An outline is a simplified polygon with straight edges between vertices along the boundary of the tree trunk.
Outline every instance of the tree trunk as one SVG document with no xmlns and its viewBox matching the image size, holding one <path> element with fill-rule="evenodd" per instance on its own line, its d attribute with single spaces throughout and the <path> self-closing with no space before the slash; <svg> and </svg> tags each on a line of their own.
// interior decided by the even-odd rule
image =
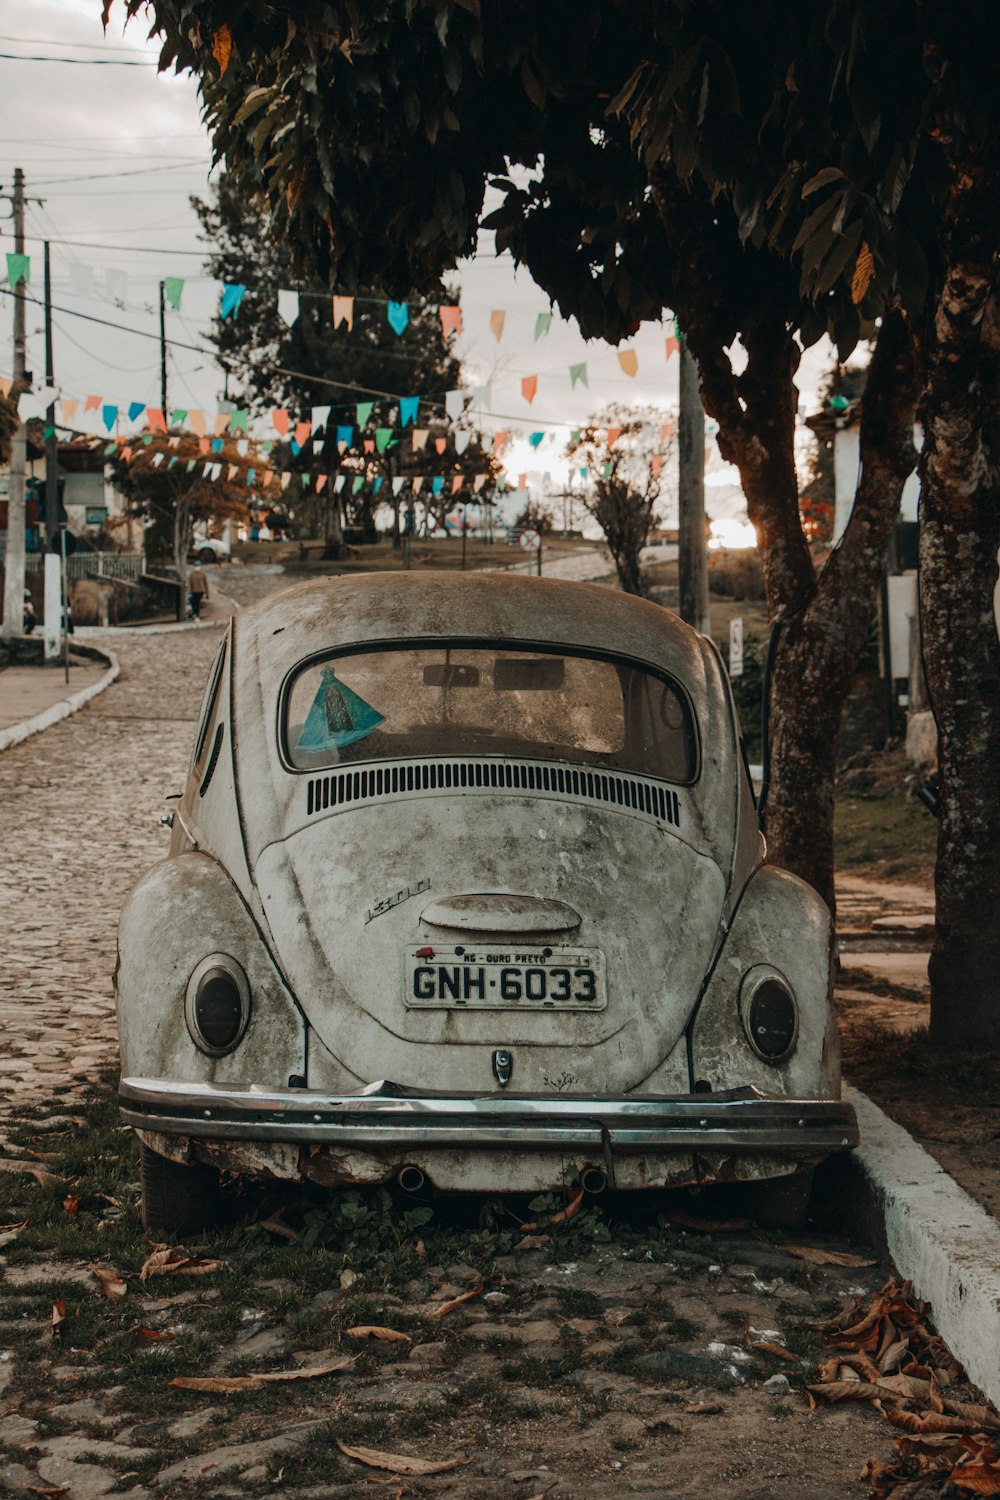
<svg viewBox="0 0 1000 1500">
<path fill-rule="evenodd" d="M 995 606 L 1000 540 L 1000 304 L 994 289 L 996 244 L 1000 243 L 1000 160 L 978 160 L 958 172 L 943 232 L 947 270 L 934 321 L 924 402 L 925 443 L 922 456 L 921 547 L 921 599 L 925 671 L 938 731 L 941 808 L 936 867 L 936 933 L 930 964 L 932 1038 L 944 1047 L 994 1048 L 1000 1046 L 1000 789 L 1000 653 Z"/>
<path fill-rule="evenodd" d="M 192 538 L 192 523 L 189 497 L 186 489 L 177 495 L 174 513 L 173 545 L 175 566 L 179 580 L 179 591 L 177 607 L 177 619 L 182 620 L 186 614 L 188 591 L 188 571 L 187 560 Z"/>
<path fill-rule="evenodd" d="M 912 339 L 899 314 L 885 318 L 870 371 L 862 409 L 863 466 L 851 519 L 840 544 L 817 580 L 801 526 L 794 461 L 795 369 L 798 355 L 790 336 L 765 324 L 745 339 L 749 363 L 743 376 L 734 378 L 725 351 L 695 348 L 701 367 L 706 408 L 720 423 L 719 444 L 723 457 L 739 466 L 750 518 L 759 535 L 770 620 L 778 630 L 770 687 L 769 716 L 771 785 L 765 814 L 769 860 L 793 871 L 814 887 L 835 913 L 833 817 L 837 735 L 844 704 L 866 634 L 888 542 L 898 510 L 903 485 L 915 462 L 912 427 L 915 396 Z"/>
</svg>

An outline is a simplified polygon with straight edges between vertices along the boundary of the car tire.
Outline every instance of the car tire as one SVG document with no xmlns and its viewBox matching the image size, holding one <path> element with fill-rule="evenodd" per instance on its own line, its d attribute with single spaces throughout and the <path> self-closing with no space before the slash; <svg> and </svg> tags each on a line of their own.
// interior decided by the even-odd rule
<svg viewBox="0 0 1000 1500">
<path fill-rule="evenodd" d="M 742 1189 L 743 1204 L 747 1215 L 762 1229 L 801 1229 L 807 1222 L 813 1183 L 813 1171 L 809 1170 L 764 1181 L 744 1185 Z"/>
<path fill-rule="evenodd" d="M 220 1219 L 222 1210 L 218 1172 L 202 1163 L 180 1164 L 162 1156 L 141 1143 L 141 1216 L 144 1230 L 174 1235 L 197 1232 L 210 1227 Z"/>
<path fill-rule="evenodd" d="M 198 560 L 204 563 L 213 563 L 216 559 L 216 553 L 212 548 L 206 547 L 201 547 L 197 554 Z"/>
</svg>

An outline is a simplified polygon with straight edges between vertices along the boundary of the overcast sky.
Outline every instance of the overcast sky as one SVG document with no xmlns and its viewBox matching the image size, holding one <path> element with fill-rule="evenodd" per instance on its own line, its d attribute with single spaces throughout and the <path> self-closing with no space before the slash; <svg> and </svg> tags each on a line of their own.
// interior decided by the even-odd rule
<svg viewBox="0 0 1000 1500">
<path fill-rule="evenodd" d="M 134 22 L 123 32 L 123 7 L 115 5 L 106 39 L 101 29 L 101 0 L 33 0 L 32 5 L 3 6 L 0 184 L 9 195 L 16 165 L 25 171 L 29 202 L 27 220 L 32 296 L 42 296 L 42 240 L 52 246 L 56 381 L 63 395 L 84 402 L 89 394 L 125 409 L 133 401 L 159 405 L 157 282 L 167 276 L 186 278 L 180 313 L 168 310 L 168 338 L 200 347 L 218 301 L 219 285 L 206 279 L 191 194 L 206 195 L 212 154 L 191 78 L 156 74 L 156 46 L 146 41 L 144 24 Z M 639 360 L 635 379 L 621 371 L 615 348 L 581 339 L 574 326 L 554 317 L 548 334 L 534 342 L 535 318 L 549 306 L 526 272 L 517 273 L 509 257 L 494 255 L 491 235 L 483 233 L 479 254 L 459 271 L 464 331 L 457 347 L 471 384 L 490 383 L 494 426 L 525 434 L 508 452 L 509 472 L 549 470 L 557 482 L 566 470 L 560 454 L 570 431 L 613 402 L 671 408 L 677 400 L 678 358 L 665 358 L 666 326 L 646 324 L 629 344 Z M 217 409 L 223 377 L 208 355 L 174 346 L 169 357 L 170 405 Z M 712 450 L 709 457 L 707 507 L 712 516 L 739 515 L 743 504 L 734 475 Z M 28 363 L 40 387 L 44 370 L 41 308 L 28 303 Z M 800 386 L 807 406 L 831 355 L 813 350 L 801 373 Z M 586 362 L 590 387 L 570 390 L 569 365 Z M 489 328 L 490 312 L 501 307 L 507 314 L 503 338 L 497 343 Z M 538 376 L 538 394 L 530 406 L 521 395 L 522 376 Z M 11 298 L 3 297 L 3 345 L 9 349 Z M 0 221 L 3 251 L 13 250 L 12 224 L 7 216 Z M 538 428 L 555 435 L 533 451 L 526 436 Z M 0 352 L 0 373 L 10 373 L 11 359 Z"/>
</svg>

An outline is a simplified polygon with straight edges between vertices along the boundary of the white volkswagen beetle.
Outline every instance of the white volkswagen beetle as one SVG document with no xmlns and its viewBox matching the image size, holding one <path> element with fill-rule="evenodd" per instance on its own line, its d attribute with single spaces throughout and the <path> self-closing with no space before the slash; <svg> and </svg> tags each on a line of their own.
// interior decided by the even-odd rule
<svg viewBox="0 0 1000 1500">
<path fill-rule="evenodd" d="M 121 917 L 117 982 L 123 1116 L 142 1140 L 144 1223 L 178 1232 L 212 1216 L 220 1168 L 335 1186 L 399 1181 L 404 1188 L 494 1192 L 755 1183 L 760 1215 L 802 1210 L 812 1165 L 858 1140 L 852 1109 L 839 1101 L 839 1054 L 831 1004 L 831 923 L 825 904 L 796 877 L 766 864 L 727 676 L 712 644 L 661 607 L 596 586 L 499 575 L 402 574 L 316 580 L 279 593 L 233 619 L 212 670 L 168 855 L 134 888 Z"/>
</svg>

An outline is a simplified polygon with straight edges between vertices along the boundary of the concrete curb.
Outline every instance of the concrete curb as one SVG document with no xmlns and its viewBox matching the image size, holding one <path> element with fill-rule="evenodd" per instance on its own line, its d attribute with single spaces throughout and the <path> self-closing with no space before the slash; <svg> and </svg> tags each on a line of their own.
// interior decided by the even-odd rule
<svg viewBox="0 0 1000 1500">
<path fill-rule="evenodd" d="M 81 689 L 29 719 L 0 731 L 0 752 L 4 751 L 76 712 L 87 702 L 110 686 L 118 678 L 121 669 L 117 656 L 110 650 L 99 651 L 84 647 L 80 654 L 102 658 L 108 663 L 108 670 L 94 683 Z"/>
<path fill-rule="evenodd" d="M 227 625 L 230 617 L 221 617 L 216 619 L 206 618 L 199 623 L 188 621 L 157 625 L 143 626 L 74 626 L 74 638 L 93 639 L 109 637 L 132 637 L 170 634 L 208 627 L 217 627 Z"/>
<path fill-rule="evenodd" d="M 917 1295 L 931 1303 L 934 1324 L 975 1383 L 994 1405 L 1000 1405 L 1000 1225 L 902 1128 L 865 1095 L 845 1084 L 844 1096 L 856 1109 L 862 1141 L 853 1158 L 855 1171 L 862 1176 L 862 1187 L 878 1222 L 882 1222 L 888 1251 L 901 1276 L 912 1281 Z"/>
</svg>

